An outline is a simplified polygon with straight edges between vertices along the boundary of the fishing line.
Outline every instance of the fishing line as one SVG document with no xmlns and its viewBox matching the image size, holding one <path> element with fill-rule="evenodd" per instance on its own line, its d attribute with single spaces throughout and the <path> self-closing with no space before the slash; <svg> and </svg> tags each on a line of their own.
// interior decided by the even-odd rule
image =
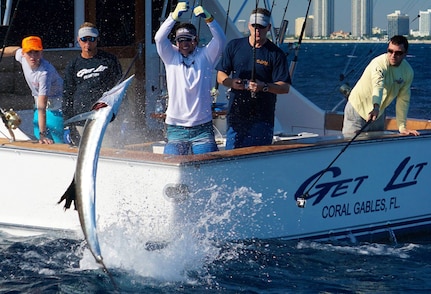
<svg viewBox="0 0 431 294">
<path fill-rule="evenodd" d="M 356 56 L 354 55 L 357 50 L 358 44 L 356 43 L 350 55 L 347 55 L 348 59 L 347 63 L 343 71 L 339 76 L 339 81 L 344 83 L 340 85 L 335 85 L 332 93 L 329 94 L 326 101 L 326 105 L 325 109 L 328 109 L 333 97 L 335 93 L 341 93 L 344 97 L 330 110 L 333 112 L 337 110 L 341 105 L 343 105 L 350 94 L 350 92 L 362 73 L 365 68 L 369 63 L 375 56 L 374 51 L 375 53 L 380 45 L 380 43 L 373 44 L 371 48 L 367 51 L 363 50 L 364 54 Z M 351 66 L 351 69 L 349 70 L 350 65 L 353 58 L 358 59 L 358 62 Z M 352 73 L 354 75 L 350 79 L 351 83 L 348 82 L 347 79 Z"/>
<path fill-rule="evenodd" d="M 118 85 L 125 80 L 125 79 L 128 75 L 132 67 L 138 58 L 139 57 L 141 57 L 143 52 L 143 43 L 141 42 L 142 43 L 138 43 L 138 47 L 137 52 L 134 57 L 130 64 L 125 72 L 116 84 L 117 85 Z"/>
<path fill-rule="evenodd" d="M 115 281 L 111 273 L 105 265 L 102 259 L 97 259 L 96 257 L 97 262 L 103 267 L 103 271 L 106 273 L 114 287 L 115 291 L 118 291 L 118 286 Z"/>
<path fill-rule="evenodd" d="M 319 176 L 308 189 L 304 194 L 297 198 L 297 206 L 300 208 L 304 208 L 306 200 L 309 196 L 310 192 L 322 177 L 329 169 L 341 155 L 350 145 L 373 121 L 373 120 L 369 119 L 355 135 L 344 147 L 332 161 L 320 174 Z"/>
<path fill-rule="evenodd" d="M 348 68 L 350 65 L 352 59 L 354 55 L 358 45 L 358 43 L 355 43 L 354 47 L 351 53 L 350 52 L 350 57 L 348 58 L 348 62 L 346 64 L 344 69 L 342 73 L 343 78 L 340 77 L 340 81 L 344 80 L 344 79 L 346 76 L 346 72 Z"/>
</svg>

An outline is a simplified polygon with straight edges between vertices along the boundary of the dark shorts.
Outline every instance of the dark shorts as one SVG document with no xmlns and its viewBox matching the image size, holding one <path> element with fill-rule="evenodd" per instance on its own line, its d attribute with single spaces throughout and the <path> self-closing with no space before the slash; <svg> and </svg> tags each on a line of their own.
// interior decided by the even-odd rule
<svg viewBox="0 0 431 294">
<path fill-rule="evenodd" d="M 271 123 L 263 122 L 254 122 L 254 123 L 241 126 L 242 125 L 238 124 L 240 126 L 229 126 L 227 131 L 226 138 L 226 150 L 245 147 L 256 146 L 268 145 L 272 144 L 273 138 L 274 127 Z"/>
</svg>

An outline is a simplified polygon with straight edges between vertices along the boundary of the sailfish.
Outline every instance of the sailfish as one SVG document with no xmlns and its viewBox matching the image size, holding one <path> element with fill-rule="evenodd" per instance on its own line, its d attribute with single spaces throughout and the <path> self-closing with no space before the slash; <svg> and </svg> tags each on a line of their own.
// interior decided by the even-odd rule
<svg viewBox="0 0 431 294">
<path fill-rule="evenodd" d="M 97 233 L 95 205 L 96 203 L 96 183 L 97 165 L 104 134 L 109 123 L 114 120 L 123 99 L 134 76 L 132 76 L 103 94 L 103 95 L 94 105 L 91 111 L 80 114 L 65 121 L 65 124 L 83 120 L 86 120 L 84 130 L 80 142 L 74 179 L 58 203 L 66 199 L 65 209 L 70 208 L 71 201 L 75 201 L 75 207 L 78 211 L 80 223 L 88 246 L 97 263 L 101 265 L 106 273 L 108 273 L 112 281 L 113 281 L 103 261 Z"/>
</svg>

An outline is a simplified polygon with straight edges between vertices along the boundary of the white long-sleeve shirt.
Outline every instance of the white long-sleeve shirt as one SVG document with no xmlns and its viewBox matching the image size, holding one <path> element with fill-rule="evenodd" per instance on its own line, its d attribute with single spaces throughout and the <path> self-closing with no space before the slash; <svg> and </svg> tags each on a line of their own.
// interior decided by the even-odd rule
<svg viewBox="0 0 431 294">
<path fill-rule="evenodd" d="M 215 20 L 207 24 L 213 37 L 209 43 L 204 47 L 196 48 L 193 53 L 188 56 L 189 66 L 184 63 L 182 54 L 179 52 L 178 47 L 172 44 L 168 38 L 169 33 L 175 24 L 175 20 L 170 15 L 160 27 L 155 36 L 155 40 L 157 51 L 165 66 L 169 99 L 165 123 L 172 125 L 176 125 L 188 127 L 196 126 L 208 122 L 212 120 L 212 98 L 210 93 L 212 86 L 215 82 L 213 78 L 213 72 L 216 63 L 221 55 L 226 42 L 226 38 L 222 29 Z"/>
</svg>

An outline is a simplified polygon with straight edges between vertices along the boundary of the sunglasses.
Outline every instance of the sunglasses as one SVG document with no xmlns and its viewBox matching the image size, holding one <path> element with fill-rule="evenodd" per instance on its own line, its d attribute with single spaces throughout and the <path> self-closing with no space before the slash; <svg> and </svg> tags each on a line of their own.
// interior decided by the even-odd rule
<svg viewBox="0 0 431 294">
<path fill-rule="evenodd" d="M 267 27 L 259 24 L 252 24 L 251 26 L 254 28 L 259 29 L 263 29 Z"/>
<path fill-rule="evenodd" d="M 387 53 L 392 54 L 393 54 L 397 57 L 403 56 L 402 55 L 406 52 L 402 51 L 395 51 L 391 49 L 387 49 Z"/>
<path fill-rule="evenodd" d="M 195 39 L 185 37 L 181 37 L 177 39 L 177 42 L 181 43 L 182 42 L 191 42 Z"/>
<path fill-rule="evenodd" d="M 95 42 L 97 38 L 95 37 L 82 37 L 79 39 L 83 42 L 89 42 L 87 41 L 91 42 Z"/>
</svg>

